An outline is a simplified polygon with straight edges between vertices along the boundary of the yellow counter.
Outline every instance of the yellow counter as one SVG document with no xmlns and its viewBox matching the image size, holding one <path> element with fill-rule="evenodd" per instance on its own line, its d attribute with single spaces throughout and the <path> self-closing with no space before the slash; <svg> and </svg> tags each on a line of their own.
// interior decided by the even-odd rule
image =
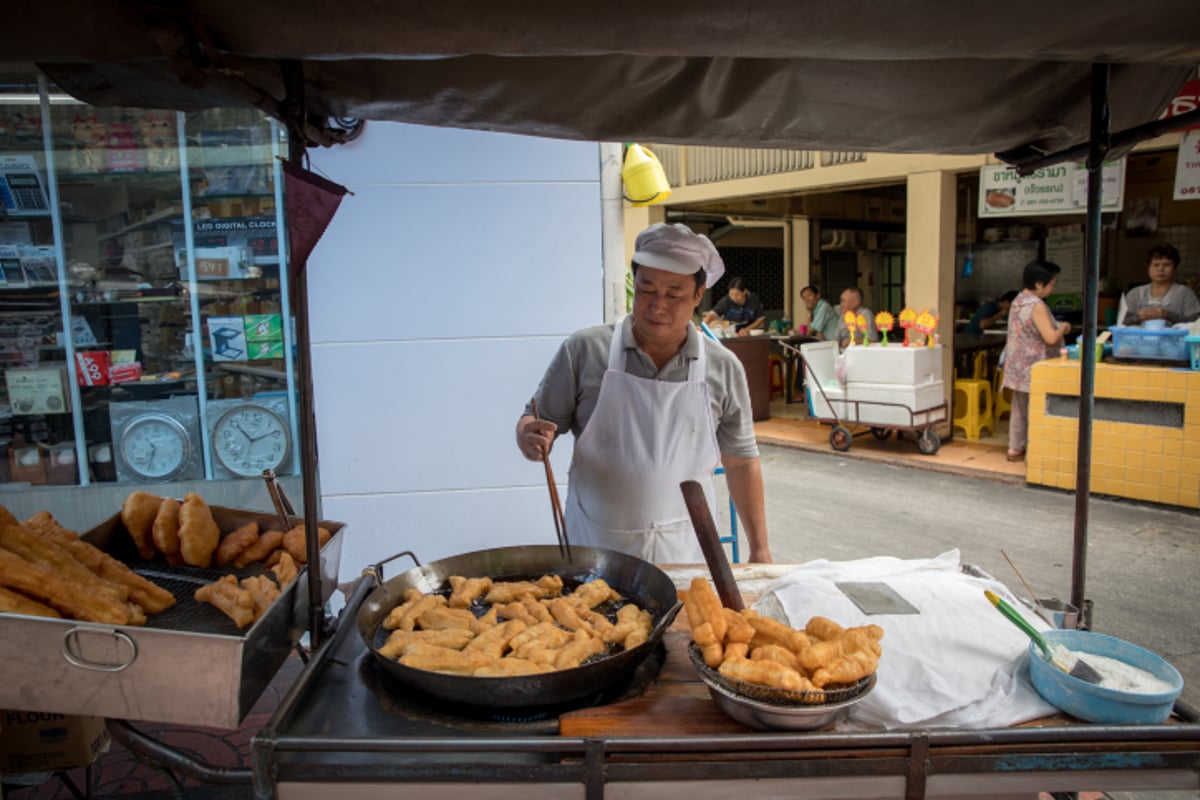
<svg viewBox="0 0 1200 800">
<path fill-rule="evenodd" d="M 1100 364 L 1096 366 L 1091 471 L 1091 492 L 1195 508 L 1200 507 L 1200 371 L 1165 367 Z M 1079 361 L 1054 359 L 1038 363 L 1032 370 L 1026 481 L 1069 490 L 1075 489 L 1078 436 Z"/>
</svg>

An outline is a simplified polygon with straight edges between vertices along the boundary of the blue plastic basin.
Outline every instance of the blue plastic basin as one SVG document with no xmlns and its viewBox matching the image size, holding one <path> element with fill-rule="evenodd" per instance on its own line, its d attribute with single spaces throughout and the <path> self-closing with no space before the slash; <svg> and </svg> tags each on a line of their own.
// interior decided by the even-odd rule
<svg viewBox="0 0 1200 800">
<path fill-rule="evenodd" d="M 1035 644 L 1030 644 L 1030 677 L 1035 688 L 1046 701 L 1074 717 L 1091 722 L 1118 724 L 1144 724 L 1165 722 L 1184 686 L 1182 676 L 1172 665 L 1152 652 L 1125 641 L 1101 634 L 1075 630 L 1052 630 L 1043 632 L 1045 639 L 1079 653 L 1090 653 L 1111 658 L 1139 668 L 1169 683 L 1173 687 L 1170 691 L 1152 694 L 1127 692 L 1106 688 L 1081 680 L 1063 672 L 1046 661 Z"/>
</svg>

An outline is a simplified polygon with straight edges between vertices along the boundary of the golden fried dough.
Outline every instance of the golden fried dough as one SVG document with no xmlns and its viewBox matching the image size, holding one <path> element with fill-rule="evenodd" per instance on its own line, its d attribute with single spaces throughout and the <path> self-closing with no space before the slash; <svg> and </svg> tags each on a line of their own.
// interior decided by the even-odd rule
<svg viewBox="0 0 1200 800">
<path fill-rule="evenodd" d="M 766 659 L 756 661 L 744 658 L 733 658 L 724 661 L 719 668 L 719 672 L 724 676 L 750 683 L 794 691 L 805 691 L 815 687 L 797 671 L 789 668 L 780 663 Z"/>
<path fill-rule="evenodd" d="M 416 621 L 422 630 L 438 630 L 452 628 L 457 628 L 471 631 L 476 618 L 470 611 L 462 608 L 450 608 L 437 606 L 427 609 L 419 615 Z"/>
<path fill-rule="evenodd" d="M 197 567 L 206 568 L 211 565 L 213 555 L 219 543 L 220 531 L 212 516 L 211 510 L 199 494 L 192 492 L 186 495 L 179 513 L 179 527 L 180 551 L 185 563 Z"/>
<path fill-rule="evenodd" d="M 175 598 L 171 592 L 132 571 L 128 566 L 81 539 L 75 533 L 60 526 L 48 512 L 39 512 L 28 519 L 22 527 L 43 539 L 52 541 L 65 549 L 90 570 L 106 580 L 128 587 L 128 598 L 149 613 L 158 613 L 176 604 Z"/>
<path fill-rule="evenodd" d="M 493 584 L 489 577 L 477 578 L 468 578 L 456 575 L 448 577 L 452 588 L 452 593 L 448 601 L 450 608 L 465 609 L 470 607 L 474 601 L 489 590 Z"/>
<path fill-rule="evenodd" d="M 278 563 L 270 568 L 281 588 L 285 588 L 298 576 L 298 569 L 291 557 L 285 551 L 281 551 L 281 555 Z"/>
<path fill-rule="evenodd" d="M 128 587 L 110 582 L 96 575 L 66 550 L 53 541 L 45 540 L 19 525 L 0 526 L 0 545 L 32 563 L 47 568 L 65 580 L 72 582 L 88 592 L 107 597 L 120 602 L 125 602 L 129 595 Z"/>
<path fill-rule="evenodd" d="M 261 535 L 233 559 L 234 566 L 238 569 L 243 569 L 251 563 L 264 560 L 276 549 L 281 546 L 284 533 L 277 530 L 271 530 Z"/>
<path fill-rule="evenodd" d="M 601 578 L 594 579 L 577 587 L 571 594 L 571 598 L 583 602 L 588 609 L 606 602 L 620 602 L 623 598 Z"/>
<path fill-rule="evenodd" d="M 307 555 L 305 527 L 302 523 L 283 535 L 283 546 L 297 564 L 302 565 L 307 563 Z M 330 531 L 322 527 L 318 527 L 318 539 L 319 549 L 324 546 L 332 535 Z"/>
<path fill-rule="evenodd" d="M 195 591 L 194 597 L 196 601 L 212 605 L 227 615 L 239 629 L 249 626 L 255 620 L 255 604 L 253 594 L 239 585 L 236 576 L 226 575 L 219 580 L 201 587 Z"/>
<path fill-rule="evenodd" d="M 232 562 L 239 556 L 251 545 L 259 539 L 259 526 L 256 521 L 252 521 L 229 533 L 220 540 L 214 556 L 214 562 L 221 566 Z"/>
<path fill-rule="evenodd" d="M 556 597 L 561 594 L 563 586 L 562 577 L 555 575 L 547 575 L 540 578 L 535 582 L 524 581 L 518 582 L 500 582 L 494 581 L 484 600 L 492 604 L 505 604 L 519 601 L 524 594 L 528 593 L 536 599 L 551 597 Z"/>
<path fill-rule="evenodd" d="M 764 644 L 777 644 L 794 652 L 798 652 L 810 646 L 811 642 L 804 632 L 798 631 L 785 624 L 773 619 L 762 616 L 750 609 L 744 609 L 741 614 L 755 630 L 755 635 L 750 643 L 752 647 Z"/>
<path fill-rule="evenodd" d="M 435 631 L 413 631 L 397 630 L 390 634 L 384 645 L 379 648 L 379 653 L 385 657 L 398 658 L 418 643 L 448 649 L 461 650 L 472 640 L 473 636 L 472 632 L 459 629 L 447 629 Z"/>
<path fill-rule="evenodd" d="M 50 569 L 30 562 L 9 550 L 0 547 L 0 586 L 18 592 L 52 607 L 65 616 L 80 620 L 111 624 L 131 624 L 130 613 L 127 603 L 113 599 L 111 596 L 92 593 L 78 584 L 63 578 Z"/>
<path fill-rule="evenodd" d="M 253 599 L 255 619 L 260 618 L 267 609 L 280 595 L 280 588 L 274 581 L 264 575 L 260 575 L 242 579 L 241 588 L 249 591 Z"/>
<path fill-rule="evenodd" d="M 569 669 L 580 665 L 589 658 L 603 652 L 605 648 L 603 641 L 597 638 L 591 637 L 582 632 L 577 632 L 576 639 L 562 648 L 555 662 L 555 669 Z"/>
<path fill-rule="evenodd" d="M 164 556 L 169 563 L 177 564 L 182 563 L 182 556 L 180 552 L 179 525 L 179 517 L 180 503 L 173 498 L 168 497 L 162 500 L 152 525 L 152 540 L 154 545 Z"/>
<path fill-rule="evenodd" d="M 121 513 L 122 522 L 132 538 L 142 560 L 154 558 L 155 552 L 152 536 L 152 527 L 163 498 L 148 492 L 138 490 L 127 496 L 122 506 Z"/>
<path fill-rule="evenodd" d="M 419 648 L 414 647 L 399 658 L 400 663 L 417 669 L 455 674 L 471 675 L 477 669 L 487 664 L 493 659 L 481 652 L 467 652 L 444 648 L 438 648 L 431 645 Z"/>
<path fill-rule="evenodd" d="M 776 644 L 766 644 L 754 648 L 749 655 L 750 660 L 770 660 L 778 662 L 791 669 L 799 671 L 801 667 L 794 653 L 788 649 Z"/>
<path fill-rule="evenodd" d="M 835 638 L 844 633 L 844 628 L 837 623 L 822 616 L 814 616 L 808 622 L 805 627 L 806 633 L 813 639 L 819 641 L 823 641 Z"/>
<path fill-rule="evenodd" d="M 15 525 L 20 523 L 15 516 L 4 506 L 0 504 L 0 525 L 10 524 Z"/>
<path fill-rule="evenodd" d="M 61 618 L 61 614 L 49 606 L 15 591 L 0 587 L 0 613 L 9 613 L 30 616 L 35 616 L 55 618 Z M 0 520 L 4 516 L 0 514 Z"/>
<path fill-rule="evenodd" d="M 698 576 L 691 581 L 688 591 L 682 592 L 689 623 L 693 629 L 706 622 L 710 624 L 717 643 L 723 643 L 727 625 L 720 602 L 707 580 Z"/>
<path fill-rule="evenodd" d="M 526 624 L 520 620 L 510 620 L 499 624 L 476 636 L 464 647 L 464 651 L 481 652 L 495 659 L 501 658 L 508 648 L 508 644 L 513 637 L 527 629 Z"/>
<path fill-rule="evenodd" d="M 509 677 L 542 673 L 553 670 L 550 666 L 525 659 L 510 657 L 505 657 L 478 668 L 472 673 L 476 677 Z"/>
</svg>

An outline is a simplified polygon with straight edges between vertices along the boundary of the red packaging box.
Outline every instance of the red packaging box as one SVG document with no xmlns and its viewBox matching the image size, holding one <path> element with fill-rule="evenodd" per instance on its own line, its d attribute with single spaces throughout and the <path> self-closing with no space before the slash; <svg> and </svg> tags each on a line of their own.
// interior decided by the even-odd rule
<svg viewBox="0 0 1200 800">
<path fill-rule="evenodd" d="M 143 369 L 141 363 L 133 363 L 112 365 L 109 370 L 110 382 L 113 384 L 119 384 L 137 381 L 142 377 Z"/>
<path fill-rule="evenodd" d="M 100 386 L 110 384 L 111 357 L 109 351 L 78 351 L 75 355 L 75 362 L 77 383 L 81 386 Z"/>
</svg>

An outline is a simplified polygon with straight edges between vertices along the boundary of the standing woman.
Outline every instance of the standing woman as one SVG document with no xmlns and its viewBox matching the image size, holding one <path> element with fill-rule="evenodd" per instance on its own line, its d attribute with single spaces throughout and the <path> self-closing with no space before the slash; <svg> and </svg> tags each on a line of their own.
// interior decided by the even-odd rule
<svg viewBox="0 0 1200 800">
<path fill-rule="evenodd" d="M 1037 362 L 1053 356 L 1063 345 L 1071 324 L 1065 322 L 1056 322 L 1045 300 L 1054 290 L 1060 266 L 1035 259 L 1023 269 L 1023 291 L 1012 301 L 1009 314 L 1006 347 L 1004 357 L 1004 375 L 1003 386 L 1012 390 L 1012 401 L 1007 458 L 1010 462 L 1024 460 L 1027 442 L 1029 399 L 1032 366 Z"/>
</svg>

